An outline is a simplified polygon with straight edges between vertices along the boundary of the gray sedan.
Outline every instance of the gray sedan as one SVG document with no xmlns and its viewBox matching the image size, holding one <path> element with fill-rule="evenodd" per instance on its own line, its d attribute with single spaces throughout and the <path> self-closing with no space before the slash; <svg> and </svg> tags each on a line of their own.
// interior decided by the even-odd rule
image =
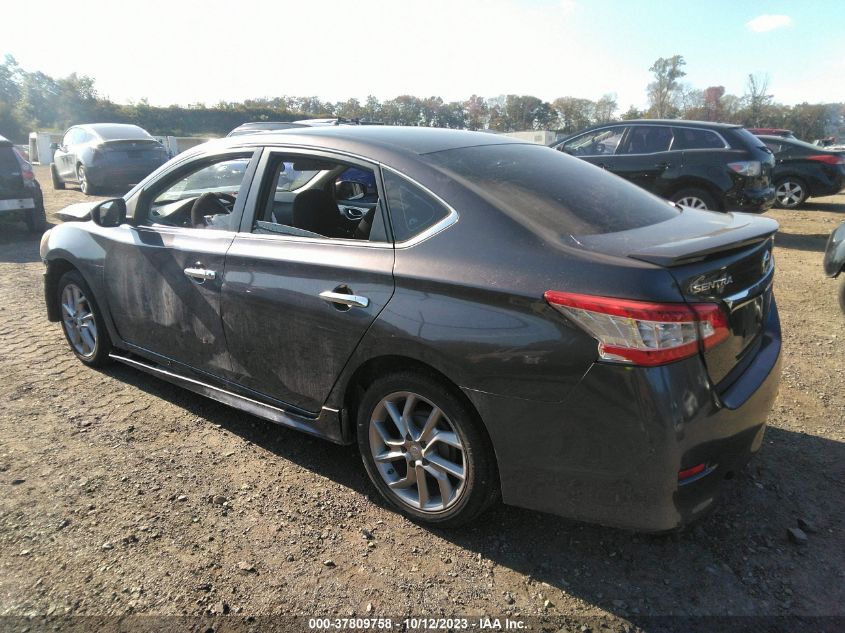
<svg viewBox="0 0 845 633">
<path fill-rule="evenodd" d="M 420 522 L 448 527 L 472 520 L 496 501 L 592 521 L 658 532 L 683 526 L 713 507 L 723 484 L 759 449 L 780 376 L 780 325 L 772 289 L 774 220 L 758 216 L 706 212 L 672 205 L 592 165 L 548 148 L 488 134 L 421 128 L 331 126 L 234 137 L 206 144 L 178 156 L 124 196 L 73 212 L 87 222 L 65 222 L 47 233 L 41 243 L 48 317 L 60 323 L 73 354 L 91 367 L 118 361 L 258 416 L 334 442 L 357 445 L 374 487 L 398 510 Z"/>
<path fill-rule="evenodd" d="M 107 123 L 72 126 L 67 130 L 61 143 L 53 145 L 54 157 L 50 166 L 53 188 L 64 189 L 67 182 L 77 183 L 84 194 L 93 195 L 102 190 L 118 190 L 139 182 L 169 159 L 164 146 L 143 129 L 135 125 Z"/>
</svg>

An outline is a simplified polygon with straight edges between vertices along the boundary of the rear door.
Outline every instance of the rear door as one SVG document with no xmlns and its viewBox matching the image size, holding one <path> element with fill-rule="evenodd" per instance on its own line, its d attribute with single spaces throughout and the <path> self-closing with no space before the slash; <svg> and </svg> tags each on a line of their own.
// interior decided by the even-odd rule
<svg viewBox="0 0 845 633">
<path fill-rule="evenodd" d="M 618 175 L 647 190 L 664 197 L 682 167 L 682 152 L 672 150 L 673 134 L 670 126 L 648 125 L 636 125 L 631 127 L 613 158 L 612 171 Z"/>
<path fill-rule="evenodd" d="M 220 296 L 226 252 L 235 236 L 251 179 L 261 150 L 224 152 L 191 160 L 151 184 L 141 193 L 135 208 L 136 227 L 126 224 L 114 229 L 105 265 L 105 271 L 108 302 L 118 331 L 122 339 L 142 350 L 224 379 L 231 372 L 220 313 Z"/>
<path fill-rule="evenodd" d="M 386 230 L 378 165 L 318 151 L 267 149 L 260 165 L 240 230 L 228 251 L 222 293 L 223 321 L 235 382 L 306 412 L 317 413 L 361 338 L 392 296 L 394 251 Z M 335 190 L 336 179 L 351 166 L 366 171 L 374 184 L 375 208 L 368 220 L 348 217 L 338 205 Z M 290 182 L 298 183 L 292 192 Z"/>
</svg>

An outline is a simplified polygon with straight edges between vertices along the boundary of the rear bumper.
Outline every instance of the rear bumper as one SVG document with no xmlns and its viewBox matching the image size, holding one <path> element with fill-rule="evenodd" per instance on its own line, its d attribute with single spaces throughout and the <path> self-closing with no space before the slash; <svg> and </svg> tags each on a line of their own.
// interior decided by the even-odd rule
<svg viewBox="0 0 845 633">
<path fill-rule="evenodd" d="M 742 189 L 729 193 L 726 197 L 726 210 L 753 213 L 761 213 L 772 207 L 775 201 L 775 186 L 753 189 L 749 188 Z"/>
<path fill-rule="evenodd" d="M 37 203 L 35 199 L 32 195 L 25 195 L 21 197 L 9 198 L 0 198 L 0 215 L 11 213 L 16 213 L 20 211 L 27 211 L 37 208 Z"/>
<path fill-rule="evenodd" d="M 780 377 L 780 326 L 774 305 L 757 355 L 745 372 L 721 395 L 710 385 L 702 359 L 696 357 L 661 367 L 645 368 L 595 363 L 563 403 L 547 403 L 513 399 L 465 389 L 479 411 L 490 434 L 498 461 L 504 502 L 577 519 L 645 531 L 664 531 L 684 526 L 713 508 L 724 480 L 738 471 L 761 446 L 767 417 L 777 393 Z M 707 474 L 679 486 L 678 472 L 701 463 L 707 464 Z"/>
</svg>

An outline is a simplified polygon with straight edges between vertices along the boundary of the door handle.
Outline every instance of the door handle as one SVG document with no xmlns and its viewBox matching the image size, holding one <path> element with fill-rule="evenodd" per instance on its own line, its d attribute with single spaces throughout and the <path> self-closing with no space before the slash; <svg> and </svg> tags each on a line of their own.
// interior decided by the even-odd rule
<svg viewBox="0 0 845 633">
<path fill-rule="evenodd" d="M 189 267 L 184 269 L 184 274 L 189 277 L 194 279 L 201 280 L 214 280 L 216 277 L 216 271 L 200 268 L 193 268 Z"/>
<path fill-rule="evenodd" d="M 347 293 L 343 293 L 331 291 L 324 291 L 319 294 L 320 298 L 329 303 L 343 305 L 351 308 L 352 307 L 366 308 L 369 304 L 369 299 L 366 297 Z"/>
<path fill-rule="evenodd" d="M 655 165 L 658 169 L 662 169 L 665 170 L 671 167 L 671 163 L 665 162 L 660 162 Z"/>
</svg>

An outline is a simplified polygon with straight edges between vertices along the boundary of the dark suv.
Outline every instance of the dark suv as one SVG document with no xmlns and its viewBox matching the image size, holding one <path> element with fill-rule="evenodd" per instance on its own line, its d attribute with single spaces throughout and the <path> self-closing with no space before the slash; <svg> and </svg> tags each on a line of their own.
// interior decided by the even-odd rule
<svg viewBox="0 0 845 633">
<path fill-rule="evenodd" d="M 0 216 L 14 214 L 25 221 L 30 232 L 42 232 L 46 226 L 46 219 L 42 194 L 39 184 L 35 179 L 31 164 L 20 155 L 9 140 L 0 135 Z"/>
<path fill-rule="evenodd" d="M 677 120 L 635 120 L 596 126 L 555 144 L 554 148 L 585 160 L 625 178 L 651 192 L 683 205 L 695 208 L 725 211 L 761 212 L 771 207 L 776 196 L 771 177 L 775 159 L 765 144 L 741 126 L 735 125 Z"/>
</svg>

